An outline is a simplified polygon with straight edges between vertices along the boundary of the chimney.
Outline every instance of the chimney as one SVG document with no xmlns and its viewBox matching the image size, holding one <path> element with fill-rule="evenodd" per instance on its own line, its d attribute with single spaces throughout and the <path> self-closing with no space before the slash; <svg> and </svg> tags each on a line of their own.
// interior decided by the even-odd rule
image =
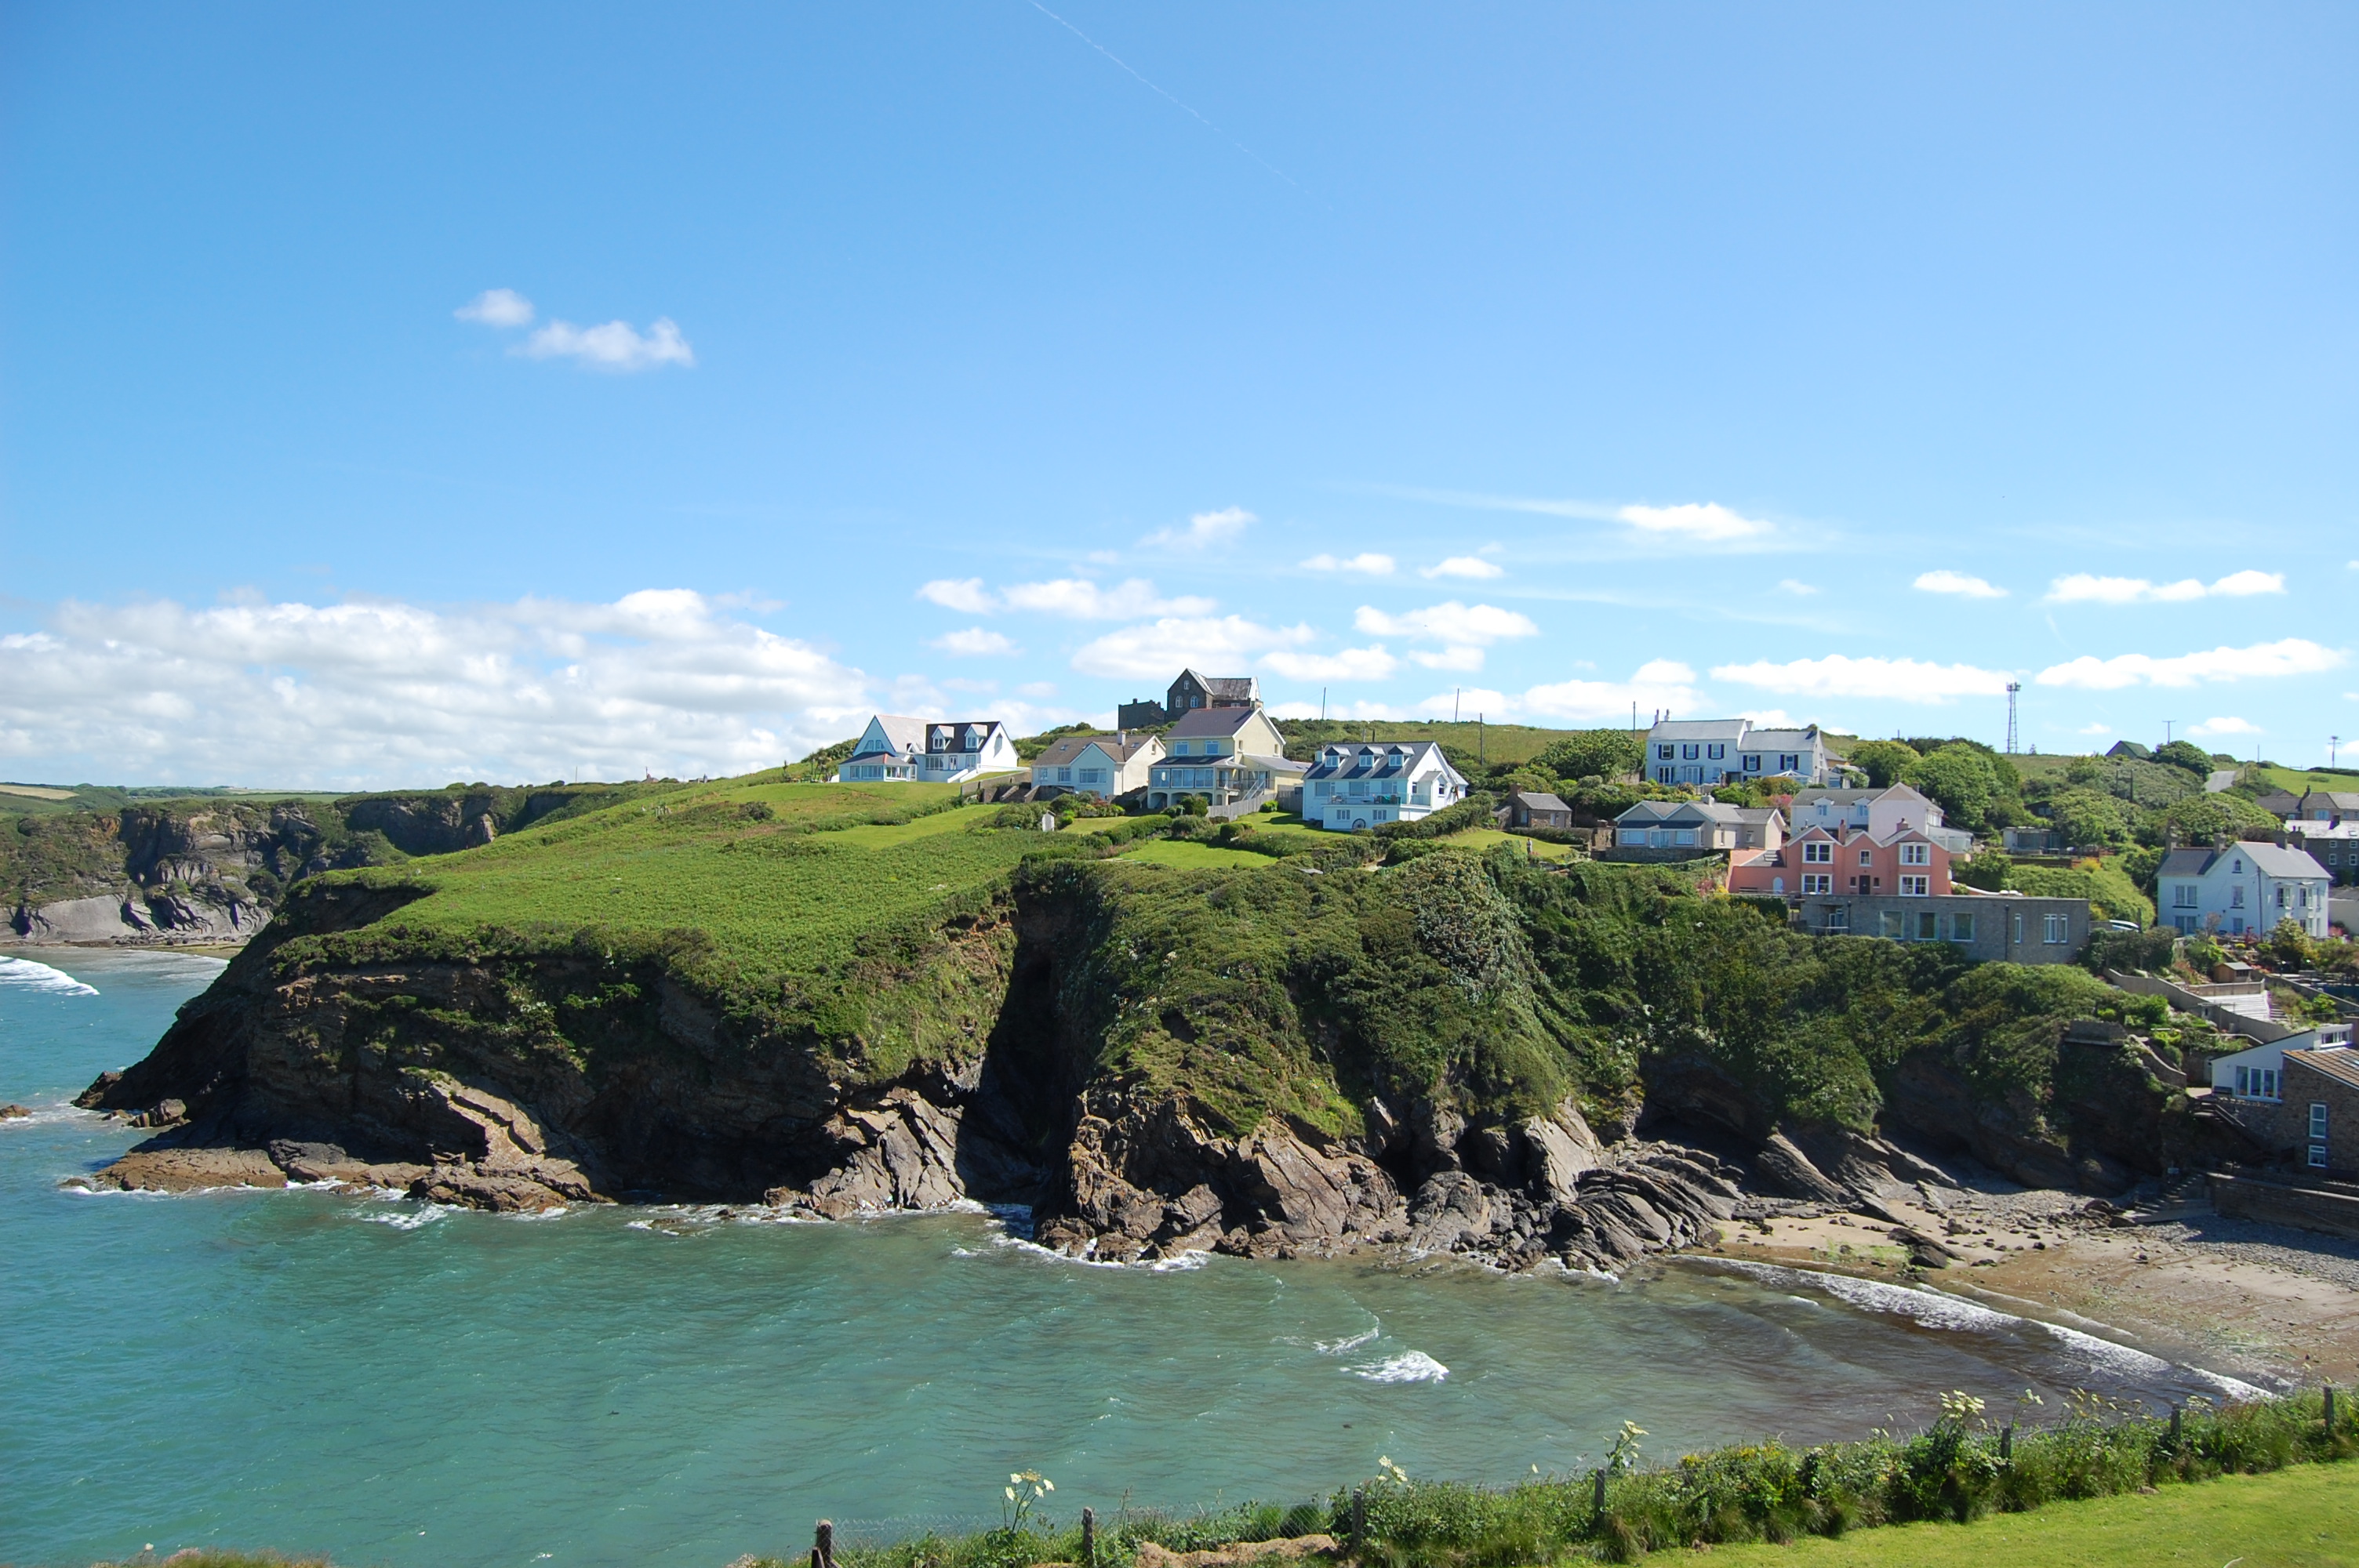
<svg viewBox="0 0 2359 1568">
<path fill-rule="evenodd" d="M 2277 847 L 2283 849 L 2288 847 L 2288 834 L 2284 827 L 2280 826 L 2276 832 L 2274 837 Z"/>
</svg>

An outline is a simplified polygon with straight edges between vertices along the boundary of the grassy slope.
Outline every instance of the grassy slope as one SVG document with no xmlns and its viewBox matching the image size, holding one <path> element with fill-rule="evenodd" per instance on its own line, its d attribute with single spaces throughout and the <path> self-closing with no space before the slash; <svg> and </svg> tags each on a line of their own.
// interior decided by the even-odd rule
<svg viewBox="0 0 2359 1568">
<path fill-rule="evenodd" d="M 2327 1568 L 2359 1562 L 2359 1510 L 2352 1476 L 2343 1467 L 2310 1465 L 2261 1476 L 2232 1476 L 2206 1484 L 2168 1487 L 2155 1493 L 2053 1504 L 2028 1513 L 1988 1517 L 1970 1525 L 1922 1523 L 1854 1532 L 1842 1539 L 1808 1538 L 1790 1545 L 1724 1545 L 1712 1550 L 1711 1561 L 1721 1568 L 1993 1568 L 1996 1564 L 2139 1568 L 2168 1563 L 2209 1568 L 2240 1559 L 2240 1568 Z"/>
<path fill-rule="evenodd" d="M 1318 746 L 1332 741 L 1434 741 L 1495 763 L 1528 761 L 1554 742 L 1582 730 L 1493 723 L 1479 725 L 1471 719 L 1462 722 L 1382 720 L 1280 720 L 1277 727 L 1288 739 L 1289 755 L 1307 756 Z"/>
</svg>

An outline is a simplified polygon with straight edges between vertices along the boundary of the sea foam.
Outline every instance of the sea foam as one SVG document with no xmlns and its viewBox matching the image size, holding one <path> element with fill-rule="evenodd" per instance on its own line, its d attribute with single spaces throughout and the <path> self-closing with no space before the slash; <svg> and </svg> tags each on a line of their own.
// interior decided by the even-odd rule
<svg viewBox="0 0 2359 1568">
<path fill-rule="evenodd" d="M 100 994 L 96 989 L 50 966 L 28 959 L 0 956 L 0 985 L 60 995 L 94 996 Z"/>
<path fill-rule="evenodd" d="M 1404 1383 L 1444 1380 L 1450 1373 L 1447 1368 L 1424 1352 L 1412 1350 L 1379 1361 L 1353 1366 L 1346 1369 L 1355 1376 L 1377 1383 Z"/>
</svg>

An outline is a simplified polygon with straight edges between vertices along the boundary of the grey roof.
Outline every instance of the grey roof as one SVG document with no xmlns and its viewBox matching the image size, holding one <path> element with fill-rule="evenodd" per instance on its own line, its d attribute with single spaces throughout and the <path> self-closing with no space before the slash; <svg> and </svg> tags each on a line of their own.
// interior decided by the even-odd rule
<svg viewBox="0 0 2359 1568">
<path fill-rule="evenodd" d="M 1321 747 L 1306 770 L 1306 777 L 1324 780 L 1396 778 L 1420 770 L 1429 756 L 1451 776 L 1461 778 L 1436 743 L 1431 741 L 1334 742 Z"/>
<path fill-rule="evenodd" d="M 1701 820 L 1732 825 L 1744 822 L 1743 808 L 1716 802 L 1669 802 L 1656 800 L 1645 800 L 1636 803 L 1616 817 L 1616 823 L 1636 826 Z"/>
<path fill-rule="evenodd" d="M 1734 741 L 1746 730 L 1749 721 L 1742 719 L 1701 720 L 1663 721 L 1652 726 L 1649 738 L 1658 741 Z"/>
<path fill-rule="evenodd" d="M 916 717 L 880 714 L 873 715 L 872 725 L 882 729 L 889 744 L 897 752 L 921 751 L 925 749 L 927 721 Z M 858 756 L 871 756 L 886 754 L 877 752 L 854 752 Z M 862 738 L 865 737 L 868 727 L 864 727 Z"/>
<path fill-rule="evenodd" d="M 2359 815 L 2359 793 L 2310 790 L 2300 796 L 2299 808 L 2305 816 L 2322 809 L 2337 816 Z"/>
<path fill-rule="evenodd" d="M 1753 825 L 1763 825 L 1774 820 L 1783 820 L 1783 813 L 1776 806 L 1758 807 L 1737 807 L 1737 819 L 1741 822 Z"/>
<path fill-rule="evenodd" d="M 2345 1048 L 2288 1049 L 2284 1057 L 2288 1062 L 2310 1068 L 2354 1087 L 2359 1087 L 2359 1052 Z"/>
<path fill-rule="evenodd" d="M 1212 697 L 1255 700 L 1258 698 L 1257 678 L 1250 676 L 1239 677 L 1212 677 L 1204 676 L 1190 667 L 1183 667 L 1180 677 L 1175 677 L 1173 684 L 1177 685 L 1180 678 L 1191 676 Z"/>
<path fill-rule="evenodd" d="M 1057 739 L 1035 759 L 1034 765 L 1066 765 L 1093 745 L 1117 762 L 1125 762 L 1155 741 L 1152 736 L 1135 737 L 1125 741 L 1110 733 L 1070 735 Z"/>
<path fill-rule="evenodd" d="M 1523 790 L 1511 792 L 1510 799 L 1521 802 L 1528 809 L 1568 812 L 1571 809 L 1567 803 L 1552 793 Z"/>
<path fill-rule="evenodd" d="M 964 752 L 987 747 L 993 734 L 1005 729 L 999 720 L 944 720 L 929 722 L 926 726 L 925 750 L 937 752 Z M 980 730 L 973 746 L 957 743 L 967 739 L 969 730 Z"/>
<path fill-rule="evenodd" d="M 1169 739 L 1230 737 L 1262 711 L 1257 707 L 1207 708 L 1192 709 L 1177 721 L 1169 732 Z"/>
<path fill-rule="evenodd" d="M 1238 762 L 1274 773 L 1307 773 L 1310 763 L 1283 757 L 1258 753 L 1239 752 L 1237 758 Z"/>
<path fill-rule="evenodd" d="M 2304 849 L 2265 842 L 2235 842 L 2220 850 L 2208 847 L 2178 849 L 2169 852 L 2158 869 L 2157 876 L 2201 877 L 2222 860 L 2241 855 L 2266 874 L 2281 879 L 2327 879 L 2327 870 Z"/>
</svg>

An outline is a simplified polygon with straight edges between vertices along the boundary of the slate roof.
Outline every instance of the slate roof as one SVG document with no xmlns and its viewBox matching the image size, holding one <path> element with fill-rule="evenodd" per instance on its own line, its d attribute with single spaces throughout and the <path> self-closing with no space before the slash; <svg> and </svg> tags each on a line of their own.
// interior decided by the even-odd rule
<svg viewBox="0 0 2359 1568">
<path fill-rule="evenodd" d="M 1118 763 L 1125 762 L 1150 745 L 1154 739 L 1150 736 L 1134 737 L 1125 741 L 1114 734 L 1082 734 L 1060 737 L 1055 741 L 1034 760 L 1034 766 L 1070 765 L 1084 750 L 1094 747 Z"/>
<path fill-rule="evenodd" d="M 1642 827 L 1686 821 L 1708 820 L 1717 823 L 1733 825 L 1744 822 L 1743 808 L 1716 802 L 1670 802 L 1656 800 L 1641 800 L 1615 817 L 1616 824 Z"/>
<path fill-rule="evenodd" d="M 1458 776 L 1435 741 L 1336 743 L 1322 746 L 1305 772 L 1305 779 L 1337 780 L 1395 778 L 1406 776 L 1422 770 L 1429 757 L 1452 776 Z"/>
<path fill-rule="evenodd" d="M 1249 702 L 1258 701 L 1257 677 L 1208 677 L 1190 667 L 1185 667 L 1181 673 L 1181 677 L 1192 676 L 1211 697 Z M 1178 676 L 1172 684 L 1178 684 Z"/>
<path fill-rule="evenodd" d="M 966 752 L 979 751 L 989 744 L 993 735 L 1005 728 L 999 720 L 947 720 L 929 722 L 926 727 L 925 750 L 934 752 Z M 981 731 L 973 737 L 973 745 L 965 744 L 970 730 Z"/>
<path fill-rule="evenodd" d="M 1167 735 L 1168 740 L 1231 737 L 1260 713 L 1261 709 L 1251 707 L 1207 708 L 1190 710 L 1174 724 Z"/>
<path fill-rule="evenodd" d="M 2354 1088 L 2359 1088 L 2359 1052 L 2345 1048 L 2288 1050 L 2284 1053 L 2286 1062 L 2298 1064 L 2334 1078 Z"/>
<path fill-rule="evenodd" d="M 2267 842 L 2238 842 L 2220 850 L 2208 847 L 2177 849 L 2169 852 L 2158 869 L 2157 877 L 2202 877 L 2223 859 L 2241 854 L 2264 873 L 2280 879 L 2327 879 L 2327 870 L 2305 850 Z"/>
<path fill-rule="evenodd" d="M 1520 790 L 1511 793 L 1511 799 L 1519 802 L 1528 810 L 1537 810 L 1569 813 L 1571 807 L 1553 793 Z"/>
</svg>

